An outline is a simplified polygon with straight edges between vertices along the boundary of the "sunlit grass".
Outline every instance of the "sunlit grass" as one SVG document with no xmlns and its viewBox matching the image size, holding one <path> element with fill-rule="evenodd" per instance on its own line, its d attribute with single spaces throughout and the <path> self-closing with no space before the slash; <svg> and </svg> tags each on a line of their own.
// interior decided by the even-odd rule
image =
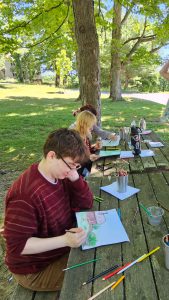
<svg viewBox="0 0 169 300">
<path fill-rule="evenodd" d="M 78 91 L 62 90 L 56 90 L 55 86 L 37 85 L 5 84 L 3 88 L 0 87 L 0 123 L 1 137 L 0 144 L 1 154 L 0 158 L 2 169 L 7 170 L 15 169 L 16 170 L 23 170 L 31 163 L 40 159 L 42 154 L 42 147 L 47 136 L 53 130 L 62 127 L 67 127 L 75 120 L 71 112 L 82 105 L 74 100 L 78 97 Z M 102 98 L 102 127 L 109 130 L 113 129 L 117 131 L 122 126 L 129 126 L 134 117 L 138 122 L 141 117 L 146 117 L 148 129 L 153 129 L 161 135 L 162 139 L 169 140 L 169 128 L 166 124 L 162 124 L 158 122 L 164 108 L 164 105 L 138 99 L 134 100 L 128 97 L 125 101 L 113 102 L 104 94 Z"/>
</svg>

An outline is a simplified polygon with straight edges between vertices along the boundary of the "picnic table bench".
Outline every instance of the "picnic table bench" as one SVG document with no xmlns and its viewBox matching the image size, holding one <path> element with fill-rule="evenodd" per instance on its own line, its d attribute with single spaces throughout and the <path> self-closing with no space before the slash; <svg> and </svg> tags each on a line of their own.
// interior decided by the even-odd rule
<svg viewBox="0 0 169 300">
<path fill-rule="evenodd" d="M 166 144 L 164 148 L 152 148 L 156 155 L 153 157 L 128 159 L 127 165 L 129 177 L 129 185 L 139 188 L 140 192 L 127 199 L 122 201 L 100 190 L 101 186 L 107 185 L 115 181 L 113 164 L 109 169 L 109 164 L 113 160 L 110 158 L 103 159 L 100 163 L 103 168 L 96 168 L 94 173 L 88 179 L 89 184 L 95 196 L 101 196 L 104 200 L 100 203 L 95 201 L 92 210 L 106 210 L 114 208 L 116 209 L 120 208 L 121 214 L 121 220 L 129 237 L 130 242 L 116 244 L 104 246 L 83 251 L 80 248 L 76 249 L 71 249 L 68 262 L 68 266 L 70 266 L 93 259 L 100 258 L 102 259 L 95 262 L 81 267 L 66 271 L 60 298 L 56 292 L 35 292 L 25 289 L 18 285 L 11 299 L 14 300 L 57 300 L 86 300 L 112 282 L 118 279 L 118 275 L 105 281 L 100 278 L 84 286 L 81 284 L 88 279 L 116 264 L 123 265 L 134 260 L 144 254 L 159 246 L 161 247 L 157 252 L 140 263 L 136 264 L 125 272 L 125 279 L 114 291 L 108 290 L 95 299 L 101 299 L 132 300 L 167 300 L 169 280 L 167 268 L 165 268 L 163 251 L 162 238 L 169 230 L 169 213 L 166 209 L 162 221 L 159 226 L 153 226 L 148 223 L 147 213 L 139 207 L 139 203 L 143 203 L 146 207 L 161 204 L 164 208 L 169 208 L 168 202 L 169 188 L 169 148 Z M 153 132 L 148 136 L 142 136 L 143 141 L 147 138 L 157 142 L 157 137 Z M 142 142 L 142 149 L 149 148 L 147 143 Z M 121 149 L 127 149 L 126 143 L 121 143 Z"/>
<path fill-rule="evenodd" d="M 38 292 L 29 290 L 25 288 L 24 288 L 18 284 L 11 298 L 11 300 L 55 300 L 59 299 L 59 295 L 57 295 L 57 292 Z"/>
</svg>

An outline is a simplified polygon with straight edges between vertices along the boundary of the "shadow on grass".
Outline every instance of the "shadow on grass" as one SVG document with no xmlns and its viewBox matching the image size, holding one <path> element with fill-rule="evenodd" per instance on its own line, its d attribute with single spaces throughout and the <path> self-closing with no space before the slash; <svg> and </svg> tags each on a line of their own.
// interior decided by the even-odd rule
<svg viewBox="0 0 169 300">
<path fill-rule="evenodd" d="M 47 94 L 65 94 L 65 92 L 61 91 L 57 91 L 53 92 L 47 92 Z"/>
<path fill-rule="evenodd" d="M 13 87 L 6 86 L 5 84 L 0 84 L 0 89 L 12 89 Z"/>
</svg>

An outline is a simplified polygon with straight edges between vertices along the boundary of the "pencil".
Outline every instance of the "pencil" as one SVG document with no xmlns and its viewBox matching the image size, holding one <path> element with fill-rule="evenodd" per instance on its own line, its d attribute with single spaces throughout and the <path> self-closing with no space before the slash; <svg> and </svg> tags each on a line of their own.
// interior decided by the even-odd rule
<svg viewBox="0 0 169 300">
<path fill-rule="evenodd" d="M 138 258 L 132 262 L 127 266 L 119 271 L 117 274 L 118 275 L 122 273 L 127 270 L 127 269 L 131 267 L 138 262 L 145 256 L 143 254 L 142 256 Z"/>
<path fill-rule="evenodd" d="M 88 298 L 88 300 L 93 300 L 94 299 L 101 294 L 106 290 L 116 283 L 117 282 L 113 282 L 101 290 L 97 293 L 92 296 L 93 297 Z"/>
<path fill-rule="evenodd" d="M 76 233 L 75 231 L 69 230 L 65 230 L 65 232 Z"/>
<path fill-rule="evenodd" d="M 131 262 L 127 263 L 123 266 L 119 268 L 113 272 L 109 274 L 102 278 L 102 280 L 106 280 L 113 276 L 126 267 L 132 263 L 129 263 Z"/>
<path fill-rule="evenodd" d="M 94 197 L 94 200 L 97 202 L 101 203 L 103 201 L 101 200 L 100 200 Z"/>
<path fill-rule="evenodd" d="M 105 200 L 103 198 L 96 196 L 93 197 L 96 199 L 101 201 Z"/>
<path fill-rule="evenodd" d="M 96 258 L 98 259 L 93 259 L 85 262 L 74 265 L 64 269 L 61 271 L 64 271 L 79 267 L 84 265 L 87 264 L 98 261 L 99 260 L 101 260 L 101 258 Z"/>
<path fill-rule="evenodd" d="M 117 265 L 114 266 L 98 274 L 92 278 L 90 278 L 85 282 L 81 285 L 85 285 L 95 280 L 100 277 L 113 270 L 117 268 L 119 266 Z"/>
<path fill-rule="evenodd" d="M 141 202 L 140 204 L 139 204 L 142 209 L 150 216 L 151 216 L 151 214 L 147 209 Z"/>
<path fill-rule="evenodd" d="M 117 282 L 112 286 L 111 290 L 112 290 L 125 278 L 124 274 L 123 276 L 121 276 Z"/>
<path fill-rule="evenodd" d="M 139 260 L 137 261 L 140 262 L 144 260 L 144 259 L 151 255 L 155 252 L 161 248 L 159 247 L 158 247 L 154 249 L 148 253 L 143 255 L 143 257 Z"/>
</svg>

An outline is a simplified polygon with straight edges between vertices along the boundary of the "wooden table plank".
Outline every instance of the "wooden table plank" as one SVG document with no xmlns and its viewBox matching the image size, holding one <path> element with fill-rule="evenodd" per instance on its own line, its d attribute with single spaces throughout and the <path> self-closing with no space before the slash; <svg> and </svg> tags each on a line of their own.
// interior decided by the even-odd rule
<svg viewBox="0 0 169 300">
<path fill-rule="evenodd" d="M 160 142 L 164 144 L 164 147 L 158 148 L 154 148 L 150 146 L 147 144 L 150 149 L 154 151 L 155 154 L 154 159 L 156 163 L 157 167 L 157 168 L 162 169 L 169 169 L 169 148 L 167 144 L 163 142 L 159 136 L 154 132 L 153 131 L 148 135 L 142 135 L 143 142 L 145 140 L 150 140 L 156 142 Z"/>
<path fill-rule="evenodd" d="M 162 204 L 167 208 L 169 209 L 169 203 L 168 199 L 169 191 L 169 185 L 168 180 L 169 176 L 168 172 L 161 172 L 163 173 L 155 174 L 150 174 L 150 179 L 153 189 L 158 201 Z M 169 229 L 169 212 L 165 211 L 164 212 L 164 218 L 166 223 Z"/>
<path fill-rule="evenodd" d="M 87 285 L 84 287 L 82 287 L 82 283 L 86 281 L 86 279 L 92 276 L 93 272 L 94 265 L 96 264 L 96 265 L 100 263 L 100 261 L 98 261 L 98 262 L 85 265 L 85 266 L 66 271 L 63 285 L 60 297 L 60 300 L 63 299 L 65 300 L 70 299 L 78 300 L 87 299 L 90 297 L 91 293 L 91 284 Z M 82 250 L 78 248 L 79 249 L 72 249 L 69 259 L 68 264 L 68 266 L 87 261 L 95 258 L 95 249 L 93 249 L 86 251 L 82 251 Z"/>
<path fill-rule="evenodd" d="M 104 270 L 109 268 L 117 264 L 120 266 L 122 265 L 121 254 L 121 245 L 119 242 L 119 244 L 104 246 L 106 247 L 98 247 L 97 250 L 97 255 L 98 257 L 102 257 L 102 259 L 99 264 L 96 265 L 95 271 L 95 275 L 103 271 Z M 118 207 L 118 201 L 117 199 L 102 191 L 101 196 L 104 200 L 105 201 L 100 204 L 100 210 L 106 210 L 115 208 L 116 210 Z M 93 290 L 93 294 L 97 293 L 97 292 L 117 279 L 117 278 L 113 277 L 109 279 L 105 281 L 104 281 L 100 278 L 95 281 L 94 282 L 92 292 Z M 104 293 L 104 297 L 102 294 L 99 299 L 110 299 L 114 299 L 114 291 L 108 290 Z M 116 293 L 116 300 L 121 300 L 123 296 L 123 284 L 120 284 L 118 288 L 118 293 Z M 105 177 L 103 179 L 102 185 L 106 185 L 110 184 L 110 182 L 109 178 Z"/>
<path fill-rule="evenodd" d="M 133 221 L 138 204 L 137 197 L 140 193 L 140 191 L 138 194 L 129 198 L 124 201 L 120 201 L 121 212 L 122 218 L 122 222 L 127 232 L 130 239 L 130 243 L 123 243 L 122 246 L 123 259 L 124 263 L 128 262 L 133 261 L 145 253 L 147 253 L 147 246 L 144 234 L 144 229 L 142 225 L 142 220 L 140 214 L 140 209 L 134 220 L 136 221 Z M 157 296 L 152 271 L 149 263 L 143 268 L 142 263 L 135 265 L 125 272 L 126 277 L 125 282 L 125 293 L 126 299 L 148 299 L 146 300 L 154 299 L 158 299 Z M 133 178 L 134 176 L 129 175 L 129 181 L 131 186 L 134 186 Z M 137 188 L 140 188 L 140 185 L 136 185 Z M 143 176 L 142 174 L 137 176 Z M 140 298 L 140 294 L 142 298 Z"/>
<path fill-rule="evenodd" d="M 91 284 L 85 285 L 87 286 L 82 287 L 82 283 L 86 281 L 87 279 L 93 275 L 94 266 L 100 264 L 100 261 L 93 263 L 85 265 L 85 266 L 66 271 L 63 285 L 60 297 L 60 300 L 65 300 L 69 299 L 76 300 L 88 299 L 90 297 L 91 293 Z M 83 251 L 79 248 L 75 249 L 72 249 L 70 255 L 69 254 L 68 266 L 70 266 L 93 259 L 96 257 L 96 249 L 86 250 L 88 251 Z M 103 179 L 99 177 L 93 178 L 91 176 L 89 184 L 93 192 L 96 196 L 99 196 L 100 194 L 99 186 L 101 185 L 101 180 Z M 99 206 L 100 204 L 98 202 L 94 201 L 93 211 L 94 210 L 99 210 Z"/>
</svg>

